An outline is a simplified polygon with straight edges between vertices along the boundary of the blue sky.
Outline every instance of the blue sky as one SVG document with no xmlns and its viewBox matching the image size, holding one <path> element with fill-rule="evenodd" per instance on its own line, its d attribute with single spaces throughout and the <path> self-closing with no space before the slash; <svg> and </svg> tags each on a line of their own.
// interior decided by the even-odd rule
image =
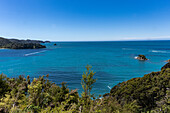
<svg viewBox="0 0 170 113">
<path fill-rule="evenodd" d="M 0 0 L 0 36 L 4 37 L 24 39 L 36 39 L 56 41 L 102 41 L 125 40 L 145 40 L 170 39 L 170 0 Z"/>
</svg>

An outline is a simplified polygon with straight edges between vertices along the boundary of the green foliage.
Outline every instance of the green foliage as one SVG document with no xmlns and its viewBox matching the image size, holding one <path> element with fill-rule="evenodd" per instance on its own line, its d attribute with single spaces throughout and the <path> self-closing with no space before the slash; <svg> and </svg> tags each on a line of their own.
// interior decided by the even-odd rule
<svg viewBox="0 0 170 113">
<path fill-rule="evenodd" d="M 85 91 L 83 92 L 82 93 L 82 99 L 81 97 L 80 102 L 82 105 L 80 106 L 80 110 L 81 108 L 83 112 L 87 112 L 91 110 L 89 109 L 92 109 L 93 105 L 92 107 L 93 103 L 93 100 L 90 99 L 94 96 L 91 94 L 91 91 L 93 87 L 93 85 L 96 81 L 97 80 L 93 78 L 93 77 L 95 73 L 91 70 L 92 66 L 88 65 L 86 67 L 86 71 L 83 73 L 81 82 L 83 90 Z"/>
<path fill-rule="evenodd" d="M 26 80 L 23 76 L 19 76 L 19 78 L 14 78 L 10 79 L 5 77 L 6 76 L 1 75 L 1 83 L 4 87 L 4 83 L 7 88 L 8 88 L 9 85 L 9 88 L 8 92 L 3 91 L 4 95 L 0 99 L 0 112 L 26 112 L 32 112 L 32 113 L 44 111 L 42 110 L 50 107 L 51 109 L 49 110 L 52 110 L 52 108 L 58 109 L 61 107 L 62 109 L 60 110 L 65 111 L 72 109 L 73 109 L 73 105 L 77 104 L 79 96 L 78 95 L 77 90 L 74 92 L 70 93 L 70 92 L 65 83 L 62 83 L 60 87 L 53 83 L 48 80 L 48 75 L 46 76 L 46 80 L 44 76 L 40 76 L 38 79 L 34 78 L 34 79 L 30 84 L 30 79 L 28 75 Z"/>
<path fill-rule="evenodd" d="M 40 78 L 34 78 L 31 82 L 29 75 L 25 79 L 22 75 L 17 78 L 8 78 L 2 74 L 0 77 L 0 113 L 39 113 L 37 112 L 44 113 L 139 113 L 143 112 L 160 113 L 158 112 L 165 113 L 170 113 L 170 81 L 170 65 L 168 64 L 159 72 L 153 72 L 148 74 L 141 78 L 134 78 L 129 80 L 125 82 L 120 83 L 111 89 L 110 93 L 105 94 L 102 98 L 98 97 L 97 99 L 93 98 L 92 100 L 93 95 L 91 93 L 93 85 L 97 80 L 93 78 L 95 74 L 91 69 L 92 67 L 87 64 L 86 69 L 82 76 L 82 80 L 81 84 L 84 91 L 80 98 L 78 94 L 77 89 L 70 91 L 67 87 L 66 83 L 61 83 L 61 87 L 52 82 L 48 80 L 49 75 L 43 76 L 38 77 Z"/>
<path fill-rule="evenodd" d="M 170 81 L 169 83 L 170 77 L 170 68 L 166 68 L 168 69 L 161 70 L 160 72 L 153 72 L 144 76 L 145 77 L 139 78 L 134 78 L 125 82 L 119 84 L 112 88 L 110 93 L 121 105 L 130 104 L 134 101 L 136 101 L 136 105 L 140 106 L 141 110 L 141 111 L 145 111 L 149 110 L 149 111 L 158 106 L 158 102 L 162 99 L 167 95 L 168 95 L 166 91 L 169 90 L 170 86 Z M 159 105 L 162 106 L 163 104 Z"/>
<path fill-rule="evenodd" d="M 6 79 L 6 75 L 5 77 L 2 73 L 0 76 L 0 98 L 5 95 L 5 93 L 9 91 L 9 84 L 8 86 Z"/>
<path fill-rule="evenodd" d="M 94 83 L 96 82 L 96 78 L 95 80 L 93 77 L 95 73 L 91 70 L 92 67 L 88 65 L 86 67 L 87 71 L 86 69 L 85 73 L 83 73 L 82 78 L 82 82 L 81 82 L 83 90 L 84 90 L 84 92 L 82 96 L 86 98 L 89 98 L 93 96 L 90 94 Z"/>
</svg>

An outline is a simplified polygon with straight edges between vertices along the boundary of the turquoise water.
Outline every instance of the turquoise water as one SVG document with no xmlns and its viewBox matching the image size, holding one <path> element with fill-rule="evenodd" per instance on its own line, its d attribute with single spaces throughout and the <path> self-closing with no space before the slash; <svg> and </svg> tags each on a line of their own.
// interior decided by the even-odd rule
<svg viewBox="0 0 170 113">
<path fill-rule="evenodd" d="M 81 79 L 83 71 L 85 71 L 85 66 L 88 64 L 92 65 L 94 71 L 96 72 L 95 77 L 97 81 L 94 85 L 93 91 L 96 95 L 101 94 L 108 93 L 113 86 L 120 82 L 125 81 L 131 78 L 137 77 L 141 77 L 145 74 L 155 71 L 159 71 L 162 66 L 167 62 L 163 61 L 170 59 L 170 41 L 129 41 L 125 42 L 56 42 L 58 46 L 54 46 L 53 43 L 44 44 L 48 47 L 46 49 L 28 50 L 20 50 L 0 49 L 0 73 L 4 73 L 9 77 L 16 77 L 19 75 L 24 75 L 24 76 L 28 75 L 32 78 L 42 75 L 50 74 L 49 79 L 54 82 L 58 84 L 62 82 L 66 82 L 69 88 L 73 89 L 78 88 L 79 93 L 83 92 L 82 91 L 81 84 Z M 144 54 L 150 60 L 146 61 L 139 61 L 133 58 L 139 54 Z"/>
</svg>

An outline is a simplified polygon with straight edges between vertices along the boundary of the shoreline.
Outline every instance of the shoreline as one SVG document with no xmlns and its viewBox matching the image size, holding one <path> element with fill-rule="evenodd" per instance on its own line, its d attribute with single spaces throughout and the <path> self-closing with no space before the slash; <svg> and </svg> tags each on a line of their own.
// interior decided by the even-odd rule
<svg viewBox="0 0 170 113">
<path fill-rule="evenodd" d="M 8 48 L 0 48 L 1 49 L 10 49 Z"/>
</svg>

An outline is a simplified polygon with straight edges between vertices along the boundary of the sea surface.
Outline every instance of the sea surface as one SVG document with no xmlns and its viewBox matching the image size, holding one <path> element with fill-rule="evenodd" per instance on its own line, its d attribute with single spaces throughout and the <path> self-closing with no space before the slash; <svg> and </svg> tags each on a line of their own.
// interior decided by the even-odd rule
<svg viewBox="0 0 170 113">
<path fill-rule="evenodd" d="M 135 77 L 141 77 L 145 74 L 155 71 L 159 71 L 162 66 L 167 63 L 164 61 L 170 59 L 170 41 L 117 41 L 113 42 L 55 42 L 44 44 L 48 47 L 45 49 L 24 49 L 20 50 L 0 49 L 0 72 L 10 77 L 18 77 L 20 74 L 25 76 L 30 75 L 31 79 L 39 77 L 40 75 L 44 75 L 49 74 L 49 79 L 53 82 L 59 84 L 62 82 L 66 82 L 69 88 L 73 89 L 77 88 L 80 95 L 82 91 L 81 82 L 82 75 L 85 70 L 85 66 L 88 64 L 91 65 L 94 72 L 96 72 L 94 76 L 97 80 L 93 88 L 92 93 L 95 93 L 96 96 L 100 94 L 108 93 L 113 86 L 119 83 Z M 139 54 L 143 54 L 150 60 L 146 61 L 140 61 L 134 58 Z M 54 46 L 54 44 L 55 43 L 58 45 Z"/>
</svg>

